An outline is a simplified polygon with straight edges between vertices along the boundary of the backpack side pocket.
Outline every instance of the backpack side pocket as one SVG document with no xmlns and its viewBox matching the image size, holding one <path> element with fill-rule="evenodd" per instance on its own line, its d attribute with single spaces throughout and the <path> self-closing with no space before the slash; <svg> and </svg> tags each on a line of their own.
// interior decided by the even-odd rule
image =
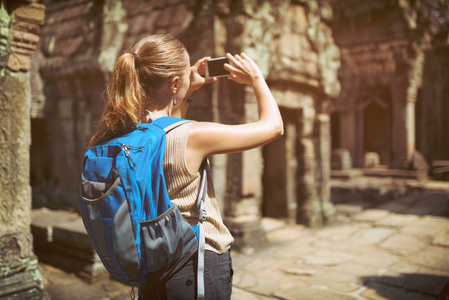
<svg viewBox="0 0 449 300">
<path fill-rule="evenodd" d="M 91 238 L 98 249 L 100 255 L 111 269 L 115 269 L 115 267 L 111 260 L 110 254 L 106 245 L 102 217 L 100 210 L 100 204 L 110 196 L 116 189 L 120 185 L 121 180 L 116 169 L 113 169 L 113 180 L 111 183 L 90 181 L 82 177 L 80 188 L 80 194 L 83 205 L 79 209 L 86 209 L 87 215 L 86 213 L 87 218 L 84 220 L 86 224 L 90 229 L 92 233 Z"/>
<path fill-rule="evenodd" d="M 149 272 L 154 272 L 159 270 L 177 260 L 187 253 L 198 249 L 198 241 L 194 231 L 190 225 L 185 220 L 182 216 L 177 206 L 174 203 L 168 210 L 154 219 L 149 221 L 141 222 L 142 236 L 144 243 L 144 249 L 146 253 L 147 264 L 149 268 Z"/>
</svg>

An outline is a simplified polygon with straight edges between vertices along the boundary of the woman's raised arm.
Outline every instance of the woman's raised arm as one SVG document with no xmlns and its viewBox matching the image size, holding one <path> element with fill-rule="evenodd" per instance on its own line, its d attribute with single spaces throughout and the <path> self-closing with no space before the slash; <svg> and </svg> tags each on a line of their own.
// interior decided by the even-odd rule
<svg viewBox="0 0 449 300">
<path fill-rule="evenodd" d="M 187 166 L 190 172 L 195 173 L 199 168 L 204 158 L 214 154 L 220 154 L 238 152 L 261 146 L 283 135 L 283 121 L 278 106 L 267 85 L 259 68 L 254 61 L 245 54 L 233 56 L 227 53 L 230 64 L 225 64 L 225 68 L 232 73 L 228 78 L 236 82 L 244 84 L 250 84 L 253 88 L 258 104 L 259 120 L 252 123 L 237 125 L 226 125 L 217 123 L 201 122 L 195 123 L 191 125 L 187 144 L 187 151 L 186 156 Z"/>
</svg>

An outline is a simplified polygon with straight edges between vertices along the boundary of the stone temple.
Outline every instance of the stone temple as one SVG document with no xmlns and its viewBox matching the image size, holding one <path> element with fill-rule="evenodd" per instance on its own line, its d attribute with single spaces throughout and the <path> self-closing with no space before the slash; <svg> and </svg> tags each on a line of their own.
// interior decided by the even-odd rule
<svg viewBox="0 0 449 300">
<path fill-rule="evenodd" d="M 449 87 L 448 4 L 444 1 L 380 0 L 236 1 L 126 0 L 75 0 L 65 1 L 1 0 L 0 42 L 0 139 L 0 200 L 0 297 L 14 295 L 20 299 L 46 297 L 35 253 L 43 260 L 53 260 L 87 278 L 95 277 L 102 271 L 79 222 L 77 202 L 81 162 L 87 143 L 100 117 L 104 104 L 103 93 L 116 57 L 131 48 L 141 37 L 158 32 L 169 32 L 181 40 L 189 51 L 193 63 L 202 56 L 216 57 L 244 51 L 258 63 L 280 107 L 285 126 L 285 136 L 263 147 L 239 154 L 219 155 L 212 159 L 215 190 L 224 217 L 236 240 L 235 249 L 244 249 L 262 244 L 266 238 L 260 224 L 261 217 L 274 217 L 309 226 L 318 226 L 331 220 L 335 210 L 332 204 L 330 180 L 332 172 L 350 172 L 357 169 L 360 174 L 391 175 L 427 178 L 430 166 L 442 166 L 436 174 L 443 176 L 449 157 Z M 257 106 L 251 89 L 221 79 L 194 94 L 188 117 L 197 120 L 236 124 L 257 119 Z"/>
</svg>

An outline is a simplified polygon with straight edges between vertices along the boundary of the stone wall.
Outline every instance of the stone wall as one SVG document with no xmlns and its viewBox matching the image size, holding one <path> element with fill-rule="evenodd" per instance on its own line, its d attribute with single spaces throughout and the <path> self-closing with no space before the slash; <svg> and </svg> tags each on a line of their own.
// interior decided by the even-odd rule
<svg viewBox="0 0 449 300">
<path fill-rule="evenodd" d="M 39 30 L 44 20 L 45 14 L 43 5 L 28 2 L 14 3 L 10 1 L 2 1 L 0 8 L 0 42 L 1 60 L 0 71 L 1 75 L 0 88 L 0 191 L 0 201 L 1 205 L 0 214 L 0 298 L 29 299 L 33 298 L 46 299 L 43 287 L 42 275 L 37 263 L 37 259 L 33 252 L 32 239 L 30 232 L 31 193 L 29 181 L 30 141 L 30 108 L 31 98 L 29 70 L 30 66 L 30 58 L 39 40 Z"/>
<path fill-rule="evenodd" d="M 340 71 L 342 90 L 335 112 L 338 116 L 338 140 L 333 145 L 338 148 L 344 148 L 350 151 L 355 167 L 363 167 L 364 153 L 371 152 L 379 153 L 381 164 L 389 167 L 405 169 L 410 168 L 416 150 L 415 133 L 415 105 L 422 80 L 422 73 L 425 56 L 431 37 L 431 24 L 430 15 L 424 3 L 419 1 L 333 1 L 332 4 L 335 15 L 332 22 L 332 29 L 335 35 L 335 40 L 342 52 L 342 67 Z"/>
<path fill-rule="evenodd" d="M 449 33 L 447 30 L 440 33 L 433 41 L 432 49 L 426 52 L 423 73 L 423 81 L 422 88 L 419 95 L 416 109 L 417 113 L 417 147 L 423 154 L 429 163 L 435 160 L 449 160 L 449 118 L 447 117 L 449 113 L 449 49 L 448 40 Z"/>
</svg>

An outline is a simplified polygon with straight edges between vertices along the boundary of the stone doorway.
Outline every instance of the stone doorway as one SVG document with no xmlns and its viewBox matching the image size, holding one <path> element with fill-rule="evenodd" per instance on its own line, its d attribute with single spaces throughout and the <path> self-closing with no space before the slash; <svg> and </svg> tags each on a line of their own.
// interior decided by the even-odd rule
<svg viewBox="0 0 449 300">
<path fill-rule="evenodd" d="M 297 167 L 297 151 L 298 127 L 299 111 L 294 109 L 289 109 L 281 108 L 285 129 L 284 136 L 264 146 L 263 151 L 264 166 L 263 181 L 263 191 L 262 214 L 265 217 L 269 217 L 287 219 L 294 223 L 296 222 L 297 208 Z"/>
<path fill-rule="evenodd" d="M 380 163 L 383 165 L 389 166 L 391 162 L 391 130 L 392 126 L 391 115 L 391 102 L 389 98 L 376 96 L 369 96 L 362 101 L 361 113 L 363 121 L 360 122 L 361 127 L 359 127 L 363 133 L 363 148 L 361 158 L 363 159 L 365 153 L 370 152 L 374 152 L 378 154 L 380 158 Z"/>
</svg>

